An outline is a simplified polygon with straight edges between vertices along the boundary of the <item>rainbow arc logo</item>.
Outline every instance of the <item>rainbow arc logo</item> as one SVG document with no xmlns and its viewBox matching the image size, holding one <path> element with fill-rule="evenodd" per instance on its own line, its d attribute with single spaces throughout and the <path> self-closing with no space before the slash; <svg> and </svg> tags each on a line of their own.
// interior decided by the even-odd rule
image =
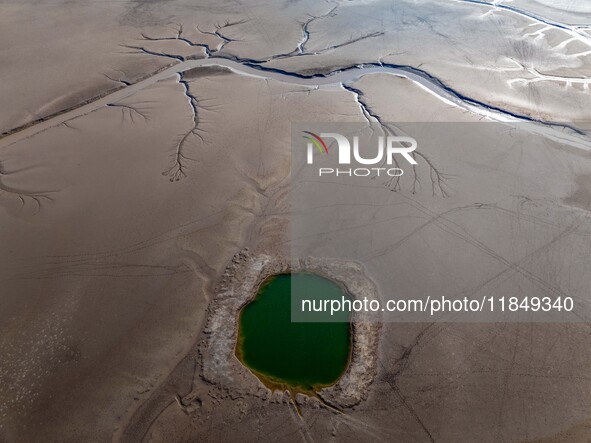
<svg viewBox="0 0 591 443">
<path fill-rule="evenodd" d="M 326 152 L 324 153 L 328 154 L 329 153 L 327 145 L 321 137 L 311 132 L 307 131 L 303 131 L 304 133 L 310 135 L 308 136 L 303 136 L 303 138 L 308 140 L 314 144 L 318 149 L 320 153 Z"/>
</svg>

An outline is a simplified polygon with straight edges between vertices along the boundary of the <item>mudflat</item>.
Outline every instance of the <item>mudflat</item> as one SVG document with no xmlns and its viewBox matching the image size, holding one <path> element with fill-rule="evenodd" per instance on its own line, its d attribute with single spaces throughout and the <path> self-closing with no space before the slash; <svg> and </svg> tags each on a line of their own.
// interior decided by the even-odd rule
<svg viewBox="0 0 591 443">
<path fill-rule="evenodd" d="M 142 2 L 19 1 L 0 5 L 0 98 L 0 245 L 0 439 L 4 441 L 171 441 L 298 440 L 418 441 L 585 441 L 591 417 L 588 289 L 590 285 L 588 177 L 591 173 L 589 126 L 589 89 L 591 62 L 591 11 L 585 3 L 518 0 L 513 2 L 345 1 L 184 2 L 173 0 Z M 379 328 L 359 322 L 355 345 L 371 363 L 345 375 L 340 388 L 324 393 L 324 403 L 301 394 L 295 397 L 271 389 L 216 351 L 234 349 L 237 330 L 223 331 L 247 294 L 265 272 L 282 271 L 296 254 L 305 266 L 338 272 L 312 261 L 341 255 L 340 274 L 349 275 L 351 287 L 378 297 L 468 294 L 479 297 L 505 294 L 571 296 L 578 300 L 578 323 L 384 322 Z M 309 170 L 293 168 L 291 128 L 302 121 L 382 125 L 387 123 L 484 125 L 491 130 L 458 132 L 444 144 L 425 138 L 417 153 L 417 163 L 400 182 L 373 181 L 365 187 L 313 182 Z M 311 221 L 319 228 L 299 238 L 291 229 Z M 305 198 L 307 207 L 294 207 L 294 198 Z"/>
</svg>

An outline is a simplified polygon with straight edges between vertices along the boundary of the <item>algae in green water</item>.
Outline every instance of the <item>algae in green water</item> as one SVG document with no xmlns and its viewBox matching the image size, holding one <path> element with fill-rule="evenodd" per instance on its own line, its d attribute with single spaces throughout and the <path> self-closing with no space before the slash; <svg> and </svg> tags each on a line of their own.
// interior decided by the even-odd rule
<svg viewBox="0 0 591 443">
<path fill-rule="evenodd" d="M 307 299 L 328 300 L 336 299 L 341 300 L 343 296 L 350 298 L 344 289 L 332 281 L 314 274 L 298 273 L 300 274 L 281 274 L 268 278 L 261 287 L 254 301 L 245 306 L 240 315 L 237 355 L 242 362 L 256 374 L 264 383 L 309 392 L 335 383 L 346 369 L 349 362 L 351 350 L 351 329 L 349 313 L 338 313 L 334 321 L 327 323 L 291 322 L 291 290 L 298 291 L 298 295 Z"/>
</svg>

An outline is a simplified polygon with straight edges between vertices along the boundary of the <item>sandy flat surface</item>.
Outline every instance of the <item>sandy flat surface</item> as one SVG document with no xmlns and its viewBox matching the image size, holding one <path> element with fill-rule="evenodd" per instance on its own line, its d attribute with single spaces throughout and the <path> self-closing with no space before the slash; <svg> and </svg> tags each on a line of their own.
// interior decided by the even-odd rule
<svg viewBox="0 0 591 443">
<path fill-rule="evenodd" d="M 0 440 L 12 442 L 29 441 L 304 441 L 586 441 L 590 414 L 588 311 L 581 311 L 583 323 L 559 324 L 384 323 L 380 340 L 378 373 L 364 401 L 340 414 L 311 403 L 299 415 L 283 394 L 208 383 L 202 379 L 200 351 L 209 303 L 232 257 L 243 248 L 272 255 L 343 256 L 360 262 L 386 299 L 393 287 L 408 296 L 437 292 L 448 294 L 558 293 L 573 296 L 587 307 L 589 280 L 589 138 L 575 129 L 588 127 L 591 45 L 589 12 L 585 2 L 497 1 L 518 11 L 474 2 L 425 2 L 262 2 L 239 5 L 231 2 L 4 2 L 0 7 L 0 95 L 8 105 L 0 110 L 0 154 L 0 301 Z M 366 122 L 368 115 L 400 124 L 417 122 L 496 126 L 456 136 L 454 144 L 425 143 L 419 167 L 393 190 L 379 182 L 372 190 L 311 185 L 306 175 L 291 174 L 291 125 L 303 122 Z M 310 220 L 325 228 L 296 243 L 289 228 Z M 309 196 L 311 207 L 294 208 L 294 196 Z M 365 240 L 345 250 L 334 249 L 352 238 Z M 520 126 L 502 126 L 499 122 L 520 122 Z"/>
</svg>

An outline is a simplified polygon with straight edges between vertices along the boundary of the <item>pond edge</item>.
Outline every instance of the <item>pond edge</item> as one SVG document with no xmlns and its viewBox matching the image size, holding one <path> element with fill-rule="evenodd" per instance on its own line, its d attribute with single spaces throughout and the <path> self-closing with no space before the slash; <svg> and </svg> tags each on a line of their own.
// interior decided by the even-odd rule
<svg viewBox="0 0 591 443">
<path fill-rule="evenodd" d="M 248 394 L 267 399 L 290 401 L 292 394 L 286 390 L 272 390 L 263 384 L 235 355 L 237 340 L 239 315 L 243 307 L 255 298 L 262 283 L 272 275 L 293 272 L 311 272 L 332 280 L 343 287 L 355 299 L 378 299 L 377 287 L 367 276 L 362 265 L 356 262 L 308 257 L 292 261 L 284 257 L 252 253 L 246 247 L 233 257 L 215 288 L 213 297 L 208 308 L 206 325 L 199 346 L 201 378 L 233 397 Z M 377 355 L 381 324 L 370 320 L 368 313 L 353 312 L 351 319 L 352 347 L 350 364 L 339 380 L 332 386 L 323 388 L 316 394 L 322 402 L 339 409 L 353 407 L 367 398 L 372 383 L 377 373 Z M 295 398 L 299 406 L 318 407 L 319 399 L 304 393 L 297 393 Z"/>
</svg>

